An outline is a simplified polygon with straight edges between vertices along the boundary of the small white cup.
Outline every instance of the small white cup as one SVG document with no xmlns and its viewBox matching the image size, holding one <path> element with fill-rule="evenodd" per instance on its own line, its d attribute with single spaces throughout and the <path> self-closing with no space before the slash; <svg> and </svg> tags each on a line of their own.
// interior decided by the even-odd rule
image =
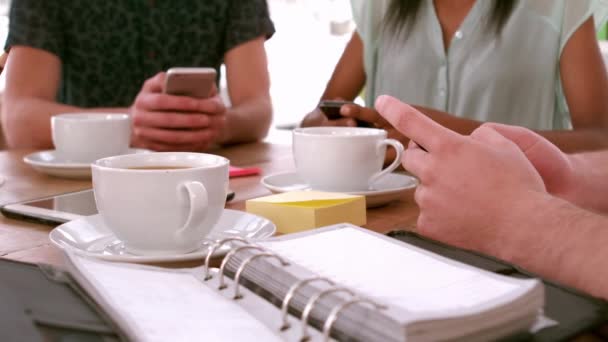
<svg viewBox="0 0 608 342">
<path fill-rule="evenodd" d="M 228 182 L 229 161 L 223 157 L 209 154 L 195 153 L 166 152 L 162 153 L 136 154 L 117 156 L 101 159 L 92 164 L 92 178 L 96 204 L 103 220 L 109 229 L 122 241 L 129 252 L 144 255 L 164 255 L 186 253 L 197 249 L 218 221 L 225 205 Z M 171 169 L 162 169 L 162 167 L 184 167 Z"/>
<path fill-rule="evenodd" d="M 89 163 L 101 158 L 127 153 L 130 144 L 131 128 L 130 116 L 126 114 L 100 113 L 70 113 L 56 115 L 51 118 L 52 138 L 58 157 L 64 161 L 70 162 Z"/>
<path fill-rule="evenodd" d="M 293 130 L 293 151 L 297 172 L 300 178 L 308 183 L 312 189 L 330 191 L 364 191 L 372 189 L 375 182 L 395 169 L 399 166 L 404 149 L 403 145 L 398 141 L 393 139 L 387 139 L 387 131 L 373 128 L 343 127 L 308 127 Z M 396 149 L 396 159 L 386 168 L 382 169 L 386 151 L 388 144 Z"/>
</svg>

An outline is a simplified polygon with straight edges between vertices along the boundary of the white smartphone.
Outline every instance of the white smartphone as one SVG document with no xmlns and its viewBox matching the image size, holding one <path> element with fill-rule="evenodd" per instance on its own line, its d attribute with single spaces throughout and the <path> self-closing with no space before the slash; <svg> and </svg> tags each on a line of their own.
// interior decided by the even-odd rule
<svg viewBox="0 0 608 342">
<path fill-rule="evenodd" d="M 163 92 L 167 94 L 186 96 L 198 98 L 206 98 L 210 97 L 216 83 L 217 73 L 214 68 L 206 68 L 177 67 L 175 68 L 171 68 L 167 71 L 165 81 Z"/>
<path fill-rule="evenodd" d="M 86 216 L 97 214 L 97 210 L 94 198 L 93 189 L 62 194 L 18 203 L 10 204 L 0 207 L 0 211 L 4 216 L 12 218 L 28 220 L 46 224 L 55 225 L 63 223 Z M 229 189 L 227 192 L 226 202 L 231 201 L 235 196 L 235 192 Z"/>
</svg>

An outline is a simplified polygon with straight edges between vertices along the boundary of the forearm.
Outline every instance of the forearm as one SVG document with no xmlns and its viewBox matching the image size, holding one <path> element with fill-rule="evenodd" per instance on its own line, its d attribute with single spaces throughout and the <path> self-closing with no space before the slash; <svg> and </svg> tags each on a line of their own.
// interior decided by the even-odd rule
<svg viewBox="0 0 608 342">
<path fill-rule="evenodd" d="M 564 152 L 570 153 L 593 150 L 608 149 L 608 129 L 603 127 L 598 128 L 579 128 L 574 130 L 546 131 L 535 131 L 539 134 L 547 139 L 560 148 Z M 442 125 L 462 134 L 468 135 L 482 124 L 483 122 L 457 117 L 448 113 L 429 108 L 418 106 L 412 106 Z"/>
<path fill-rule="evenodd" d="M 563 151 L 567 153 L 571 153 L 594 150 L 604 149 L 608 149 L 608 129 L 602 127 L 600 128 L 582 128 L 566 131 L 536 131 L 541 135 L 557 146 Z"/>
<path fill-rule="evenodd" d="M 259 96 L 227 109 L 226 116 L 226 122 L 225 127 L 219 142 L 221 144 L 229 144 L 251 142 L 261 140 L 267 135 L 272 119 L 272 106 L 269 96 Z"/>
<path fill-rule="evenodd" d="M 605 247 L 608 243 L 608 217 L 587 211 L 558 198 L 545 195 L 535 200 L 525 199 L 520 206 L 523 210 L 514 209 L 514 220 L 508 222 L 503 228 L 502 247 L 498 257 L 518 265 L 536 274 L 579 289 L 594 295 L 608 299 L 608 251 Z"/>
<path fill-rule="evenodd" d="M 363 61 L 363 43 L 357 32 L 355 31 L 346 46 L 331 76 L 321 97 L 321 100 L 333 100 L 340 99 L 348 101 L 352 101 L 358 96 L 365 84 L 366 78 Z M 306 115 L 302 121 L 301 126 L 305 127 L 321 125 L 326 119 L 324 115 L 317 109 L 316 109 Z"/>
<path fill-rule="evenodd" d="M 464 135 L 468 135 L 474 131 L 477 128 L 483 124 L 483 122 L 476 121 L 471 119 L 461 118 L 448 113 L 433 109 L 421 106 L 413 105 L 414 109 L 415 108 L 443 126 Z"/>
<path fill-rule="evenodd" d="M 332 100 L 338 98 L 350 101 L 354 100 L 359 94 L 366 82 L 366 76 L 363 61 L 363 43 L 358 33 L 354 31 L 343 52 L 334 70 L 321 98 L 322 99 Z"/>
<path fill-rule="evenodd" d="M 59 113 L 80 112 L 94 112 L 98 111 L 111 112 L 128 112 L 127 108 L 97 108 L 87 109 L 61 104 L 51 101 L 35 98 L 24 98 L 16 99 L 6 98 L 2 110 L 4 114 L 2 125 L 8 146 L 11 148 L 32 148 L 41 149 L 52 148 L 51 127 L 51 117 Z"/>
</svg>

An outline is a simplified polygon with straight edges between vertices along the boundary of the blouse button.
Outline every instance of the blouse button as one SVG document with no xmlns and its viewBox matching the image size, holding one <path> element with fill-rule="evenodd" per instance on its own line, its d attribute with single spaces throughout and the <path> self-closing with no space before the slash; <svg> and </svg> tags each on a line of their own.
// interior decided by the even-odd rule
<svg viewBox="0 0 608 342">
<path fill-rule="evenodd" d="M 456 39 L 460 39 L 464 36 L 463 35 L 462 31 L 458 30 L 459 31 L 456 31 L 454 36 Z"/>
</svg>

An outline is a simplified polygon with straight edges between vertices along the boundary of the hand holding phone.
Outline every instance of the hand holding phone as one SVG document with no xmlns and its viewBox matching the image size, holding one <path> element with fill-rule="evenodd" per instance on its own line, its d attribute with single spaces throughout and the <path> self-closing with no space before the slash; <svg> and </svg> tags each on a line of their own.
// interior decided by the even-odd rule
<svg viewBox="0 0 608 342">
<path fill-rule="evenodd" d="M 163 92 L 167 94 L 186 96 L 202 99 L 211 97 L 216 83 L 217 73 L 214 68 L 202 68 L 178 67 L 176 68 L 171 68 L 167 71 L 164 85 Z"/>
<path fill-rule="evenodd" d="M 137 147 L 141 147 L 158 151 L 174 151 L 178 150 L 197 151 L 207 150 L 221 138 L 225 123 L 226 108 L 219 96 L 215 96 L 216 90 L 216 71 L 211 68 L 173 68 L 166 72 L 161 72 L 145 81 L 129 110 L 131 114 L 133 124 L 131 144 Z"/>
<path fill-rule="evenodd" d="M 344 118 L 340 113 L 340 109 L 342 105 L 349 104 L 355 104 L 350 101 L 334 100 L 323 100 L 319 103 L 318 107 L 325 115 L 329 120 L 336 120 Z"/>
<path fill-rule="evenodd" d="M 334 100 L 323 100 L 319 103 L 318 107 L 325 115 L 329 120 L 336 120 L 341 119 L 346 117 L 341 115 L 340 110 L 343 105 L 352 104 L 356 104 L 352 101 Z M 359 127 L 371 127 L 370 123 L 360 120 L 356 119 L 357 125 Z"/>
</svg>

